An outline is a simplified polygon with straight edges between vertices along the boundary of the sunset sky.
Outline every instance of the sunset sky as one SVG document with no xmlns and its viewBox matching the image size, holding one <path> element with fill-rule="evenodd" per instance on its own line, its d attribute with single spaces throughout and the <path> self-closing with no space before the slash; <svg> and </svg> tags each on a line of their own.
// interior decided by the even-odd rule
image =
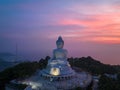
<svg viewBox="0 0 120 90">
<path fill-rule="evenodd" d="M 32 59 L 32 60 L 39 57 L 43 58 L 48 55 L 52 56 L 52 49 L 56 48 L 56 47 L 55 43 L 58 37 L 58 36 L 62 36 L 65 42 L 65 47 L 68 51 L 68 57 L 76 57 L 91 56 L 96 59 L 99 60 L 104 63 L 109 64 L 120 64 L 120 0 L 0 0 L 0 52 L 8 52 L 15 53 L 15 49 L 16 43 L 18 46 L 18 54 Z"/>
</svg>

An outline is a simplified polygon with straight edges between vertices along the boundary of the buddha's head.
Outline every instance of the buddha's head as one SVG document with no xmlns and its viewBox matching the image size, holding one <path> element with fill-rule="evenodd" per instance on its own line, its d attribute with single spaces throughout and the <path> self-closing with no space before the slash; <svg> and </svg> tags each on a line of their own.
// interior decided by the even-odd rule
<svg viewBox="0 0 120 90">
<path fill-rule="evenodd" d="M 63 41 L 61 36 L 59 36 L 57 41 L 56 42 L 57 48 L 63 48 L 64 44 L 64 41 Z"/>
</svg>

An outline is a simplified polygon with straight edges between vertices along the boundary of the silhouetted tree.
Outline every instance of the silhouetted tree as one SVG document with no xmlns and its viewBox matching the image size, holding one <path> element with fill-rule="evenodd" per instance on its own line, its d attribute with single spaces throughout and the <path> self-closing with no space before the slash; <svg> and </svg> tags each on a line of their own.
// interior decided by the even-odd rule
<svg viewBox="0 0 120 90">
<path fill-rule="evenodd" d="M 103 74 L 100 78 L 99 83 L 99 90 L 120 90 L 120 85 L 118 81 L 118 80 L 113 79 L 108 77 L 104 75 Z"/>
</svg>

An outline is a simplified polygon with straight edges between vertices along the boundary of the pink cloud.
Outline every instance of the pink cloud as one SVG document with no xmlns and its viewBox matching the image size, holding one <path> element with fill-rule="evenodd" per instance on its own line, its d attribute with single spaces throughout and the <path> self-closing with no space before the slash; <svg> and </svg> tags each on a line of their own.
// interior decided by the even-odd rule
<svg viewBox="0 0 120 90">
<path fill-rule="evenodd" d="M 71 18 L 67 18 L 63 20 L 61 20 L 57 23 L 60 25 L 71 25 L 82 26 L 86 28 L 77 28 L 69 30 L 68 29 L 68 33 L 67 33 L 63 36 L 70 37 L 74 38 L 74 40 L 84 41 L 97 42 L 102 43 L 117 44 L 119 43 L 120 45 L 120 16 L 119 18 L 120 13 L 116 12 L 118 13 L 114 13 L 108 14 L 108 13 L 103 15 L 99 14 L 101 15 L 89 15 L 89 18 L 94 18 L 94 20 L 83 20 Z"/>
</svg>

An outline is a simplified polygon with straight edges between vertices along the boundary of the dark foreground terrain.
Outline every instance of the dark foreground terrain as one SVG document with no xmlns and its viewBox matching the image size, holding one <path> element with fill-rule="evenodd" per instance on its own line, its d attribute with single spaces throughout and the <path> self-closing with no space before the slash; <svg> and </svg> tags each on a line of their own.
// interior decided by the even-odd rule
<svg viewBox="0 0 120 90">
<path fill-rule="evenodd" d="M 120 65 L 112 65 L 104 64 L 98 61 L 99 60 L 94 60 L 92 57 L 88 56 L 89 57 L 75 58 L 68 58 L 68 60 L 72 67 L 76 67 L 81 69 L 79 70 L 82 70 L 86 71 L 90 73 L 94 76 L 94 75 L 98 76 L 97 75 L 101 76 L 99 80 L 98 86 L 99 90 L 120 90 Z M 47 64 L 47 63 L 50 58 L 48 55 L 45 59 L 40 59 L 38 63 L 37 61 L 31 62 L 23 62 L 19 64 L 18 64 L 13 67 L 8 68 L 1 72 L 0 73 L 0 90 L 4 90 L 6 88 L 4 88 L 6 84 L 10 81 L 14 79 L 21 79 L 29 77 L 35 73 L 36 71 L 36 70 L 45 68 Z M 112 75 L 117 75 L 117 77 L 116 78 L 112 78 L 105 75 L 105 74 Z M 87 90 L 91 90 L 92 86 L 91 84 Z M 79 87 L 77 87 L 76 90 L 81 90 L 81 88 Z"/>
</svg>

